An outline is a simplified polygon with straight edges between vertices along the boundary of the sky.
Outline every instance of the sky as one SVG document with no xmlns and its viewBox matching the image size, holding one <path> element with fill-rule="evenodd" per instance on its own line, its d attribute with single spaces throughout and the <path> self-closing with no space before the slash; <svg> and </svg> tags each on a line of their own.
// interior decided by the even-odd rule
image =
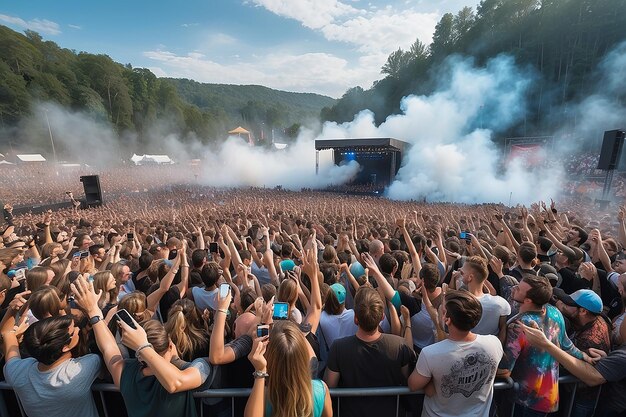
<svg viewBox="0 0 626 417">
<path fill-rule="evenodd" d="M 436 24 L 445 12 L 455 13 L 465 6 L 476 7 L 478 0 L 246 0 L 127 1 L 113 0 L 105 2 L 31 0 L 27 1 L 4 2 L 0 6 L 0 23 L 17 31 L 33 30 L 64 48 L 98 54 L 106 54 L 119 63 L 148 68 L 158 76 L 194 79 L 199 82 L 231 84 L 256 84 L 287 91 L 318 93 L 338 98 L 348 89 L 357 85 L 368 89 L 374 80 L 381 79 L 380 69 L 390 53 L 399 48 L 408 49 L 416 39 L 429 45 Z"/>
</svg>

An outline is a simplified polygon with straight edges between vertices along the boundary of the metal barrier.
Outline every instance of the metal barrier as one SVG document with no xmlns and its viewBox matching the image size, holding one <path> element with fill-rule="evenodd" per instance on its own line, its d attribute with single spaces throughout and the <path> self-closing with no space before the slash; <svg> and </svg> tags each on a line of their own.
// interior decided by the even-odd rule
<svg viewBox="0 0 626 417">
<path fill-rule="evenodd" d="M 341 398 L 352 397 L 396 397 L 396 417 L 399 417 L 400 403 L 400 397 L 405 396 L 423 395 L 423 391 L 410 391 L 408 387 L 379 387 L 375 388 L 332 388 L 329 390 L 332 398 L 337 399 L 337 417 L 341 415 L 340 408 Z M 211 398 L 230 398 L 232 410 L 230 414 L 234 417 L 234 408 L 235 398 L 249 397 L 252 389 L 246 388 L 238 388 L 236 389 L 213 389 L 194 392 L 193 395 L 196 399 Z M 109 417 L 109 414 L 104 396 L 105 392 L 119 392 L 115 385 L 106 383 L 94 383 L 91 390 L 99 395 L 103 412 L 103 417 Z M 567 375 L 559 378 L 559 386 L 573 384 L 574 390 L 570 400 L 565 404 L 560 404 L 566 407 L 564 416 L 569 416 L 572 408 L 579 380 L 572 376 Z M 504 380 L 499 380 L 494 383 L 494 391 L 504 391 L 512 389 L 515 387 L 514 381 L 510 379 Z M 4 396 L 0 395 L 0 417 L 10 417 L 5 401 Z M 12 387 L 5 381 L 0 381 L 0 390 L 4 390 L 13 391 Z M 22 417 L 27 417 L 21 404 L 16 396 Z M 204 417 L 204 408 L 200 406 L 200 416 Z"/>
</svg>

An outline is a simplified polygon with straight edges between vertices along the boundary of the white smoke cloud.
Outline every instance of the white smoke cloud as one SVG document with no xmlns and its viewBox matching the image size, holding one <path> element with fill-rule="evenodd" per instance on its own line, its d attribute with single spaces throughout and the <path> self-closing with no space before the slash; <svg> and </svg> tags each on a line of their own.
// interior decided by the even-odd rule
<svg viewBox="0 0 626 417">
<path fill-rule="evenodd" d="M 341 125 L 326 123 L 321 138 L 378 137 L 391 137 L 406 141 L 412 145 L 404 155 L 403 164 L 394 182 L 387 191 L 389 198 L 405 200 L 426 198 L 430 201 L 448 201 L 469 203 L 486 202 L 528 202 L 556 195 L 558 188 L 558 170 L 526 172 L 519 163 L 511 163 L 503 173 L 500 168 L 501 152 L 491 140 L 495 131 L 503 131 L 525 115 L 525 96 L 534 74 L 517 69 L 511 57 L 499 57 L 491 61 L 483 68 L 476 68 L 470 59 L 463 60 L 457 57 L 449 60 L 439 79 L 439 90 L 428 96 L 408 96 L 403 99 L 401 105 L 402 114 L 389 116 L 385 122 L 376 128 L 371 111 L 361 112 L 352 122 Z"/>
<path fill-rule="evenodd" d="M 204 157 L 204 169 L 201 180 L 205 184 L 215 186 L 228 186 L 232 187 L 243 186 L 274 187 L 279 185 L 287 189 L 298 190 L 304 187 L 309 188 L 323 188 L 327 186 L 347 183 L 358 173 L 359 165 L 355 162 L 342 166 L 337 166 L 327 159 L 320 158 L 319 175 L 315 174 L 315 150 L 312 131 L 305 130 L 294 144 L 281 151 L 269 151 L 259 147 L 250 147 L 239 137 L 231 137 L 215 152 L 205 152 Z"/>
</svg>

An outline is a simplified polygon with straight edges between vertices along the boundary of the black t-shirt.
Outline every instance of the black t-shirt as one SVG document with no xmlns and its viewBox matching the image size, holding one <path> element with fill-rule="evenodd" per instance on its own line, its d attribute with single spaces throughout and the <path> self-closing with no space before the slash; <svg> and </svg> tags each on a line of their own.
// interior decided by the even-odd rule
<svg viewBox="0 0 626 417">
<path fill-rule="evenodd" d="M 386 334 L 381 334 L 380 338 L 373 342 L 364 342 L 355 336 L 351 336 L 336 340 L 331 347 L 327 364 L 329 370 L 340 373 L 338 387 L 352 387 L 356 388 L 367 387 L 406 386 L 407 379 L 402 372 L 402 368 L 414 364 L 415 354 L 402 337 Z M 396 398 L 375 397 L 377 398 L 356 397 L 358 398 L 346 398 L 341 400 L 341 414 L 345 417 L 383 417 L 396 415 Z M 409 374 L 412 369 L 408 369 Z"/>
<path fill-rule="evenodd" d="M 172 286 L 163 296 L 159 302 L 159 309 L 163 322 L 167 322 L 168 313 L 173 304 L 180 299 L 180 289 L 176 286 Z"/>
<path fill-rule="evenodd" d="M 568 294 L 571 294 L 576 291 L 580 289 L 587 289 L 591 288 L 591 282 L 587 280 L 576 275 L 575 271 L 567 267 L 558 270 L 558 272 L 562 278 L 561 284 L 558 286 L 562 289 Z"/>
<path fill-rule="evenodd" d="M 194 268 L 190 270 L 189 279 L 189 287 L 200 287 L 204 286 L 204 284 L 201 277 L 200 270 Z"/>
<path fill-rule="evenodd" d="M 626 346 L 622 346 L 612 352 L 606 357 L 600 360 L 595 366 L 596 369 L 608 383 L 602 387 L 602 399 L 598 406 L 605 411 L 611 411 L 622 412 L 626 411 Z"/>
</svg>

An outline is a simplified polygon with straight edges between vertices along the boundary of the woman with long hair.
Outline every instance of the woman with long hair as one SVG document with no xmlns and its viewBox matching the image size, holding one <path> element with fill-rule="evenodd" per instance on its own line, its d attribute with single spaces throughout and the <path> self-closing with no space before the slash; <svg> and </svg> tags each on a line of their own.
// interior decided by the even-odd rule
<svg viewBox="0 0 626 417">
<path fill-rule="evenodd" d="M 251 394 L 246 405 L 244 417 L 327 417 L 332 416 L 332 405 L 328 388 L 322 380 L 311 380 L 310 357 L 306 340 L 297 325 L 289 321 L 283 321 L 275 323 L 268 337 L 259 338 L 255 339 L 249 358 L 255 369 L 254 375 L 255 379 Z M 265 383 L 267 377 L 267 388 Z"/>
<path fill-rule="evenodd" d="M 119 288 L 113 275 L 110 271 L 100 271 L 93 275 L 93 283 L 94 289 L 98 294 L 101 290 L 101 294 L 98 305 L 102 310 L 106 318 L 111 309 L 118 304 L 117 301 L 119 290 Z"/>
<path fill-rule="evenodd" d="M 130 325 L 121 321 L 117 323 L 121 330 L 123 344 L 136 353 L 136 359 L 123 360 L 115 339 L 104 323 L 102 312 L 98 306 L 98 296 L 83 278 L 78 278 L 72 285 L 77 304 L 86 312 L 95 334 L 98 346 L 115 385 L 120 391 L 125 403 L 129 417 L 148 416 L 162 417 L 173 416 L 195 417 L 197 414 L 192 391 L 201 386 L 212 372 L 211 366 L 203 359 L 196 359 L 184 369 L 180 369 L 172 362 L 178 355 L 175 347 L 161 323 L 155 320 L 150 320 L 141 325 L 134 318 Z"/>
<path fill-rule="evenodd" d="M 209 335 L 206 324 L 201 312 L 190 299 L 182 299 L 175 302 L 169 310 L 167 321 L 165 325 L 165 329 L 175 346 L 181 359 L 185 361 L 190 362 L 195 359 L 208 356 L 209 344 Z"/>
</svg>

